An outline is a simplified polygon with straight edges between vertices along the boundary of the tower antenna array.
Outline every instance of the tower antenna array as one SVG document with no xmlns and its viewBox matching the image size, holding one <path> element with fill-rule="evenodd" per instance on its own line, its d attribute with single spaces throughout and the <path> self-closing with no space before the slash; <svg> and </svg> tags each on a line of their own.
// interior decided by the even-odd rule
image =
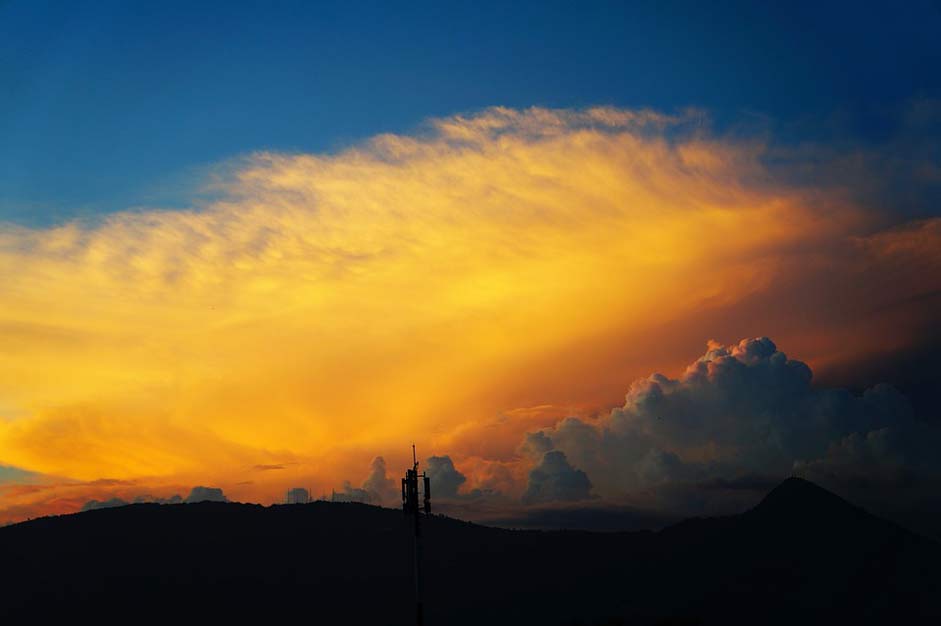
<svg viewBox="0 0 941 626">
<path fill-rule="evenodd" d="M 403 510 L 407 518 L 413 518 L 414 542 L 414 570 L 416 605 L 416 626 L 423 626 L 423 586 L 421 566 L 422 558 L 421 523 L 422 512 L 426 515 L 430 514 L 431 510 L 430 500 L 431 496 L 430 477 L 424 472 L 420 474 L 415 445 L 412 444 L 413 464 L 412 469 L 407 470 L 405 476 L 402 480 L 402 492 Z M 423 505 L 419 507 L 419 496 L 422 496 Z"/>
</svg>

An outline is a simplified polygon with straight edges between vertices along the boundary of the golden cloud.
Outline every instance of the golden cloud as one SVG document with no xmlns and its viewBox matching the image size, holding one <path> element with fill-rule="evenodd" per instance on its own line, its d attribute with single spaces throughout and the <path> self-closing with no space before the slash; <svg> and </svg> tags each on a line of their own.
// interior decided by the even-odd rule
<svg viewBox="0 0 941 626">
<path fill-rule="evenodd" d="M 260 153 L 220 168 L 219 200 L 200 210 L 127 212 L 41 229 L 6 226 L 0 239 L 0 462 L 88 482 L 100 477 L 171 482 L 210 475 L 232 497 L 272 498 L 293 480 L 309 480 L 320 490 L 363 471 L 370 456 L 381 452 L 395 468 L 414 439 L 426 451 L 504 462 L 512 458 L 521 431 L 558 419 L 554 410 L 521 411 L 521 407 L 561 406 L 579 415 L 617 404 L 629 381 L 652 370 L 678 368 L 708 339 L 766 334 L 812 364 L 834 345 L 819 338 L 837 336 L 845 356 L 912 341 L 911 333 L 882 327 L 889 318 L 926 319 L 927 309 L 904 303 L 937 289 L 941 228 L 936 220 L 878 233 L 879 219 L 835 192 L 782 185 L 762 162 L 763 142 L 713 136 L 698 129 L 696 111 L 675 116 L 607 108 L 574 111 L 497 109 L 437 120 L 415 136 L 385 135 L 334 155 Z M 287 462 L 296 470 L 259 474 L 250 468 Z M 886 291 L 871 294 L 873 275 Z"/>
</svg>

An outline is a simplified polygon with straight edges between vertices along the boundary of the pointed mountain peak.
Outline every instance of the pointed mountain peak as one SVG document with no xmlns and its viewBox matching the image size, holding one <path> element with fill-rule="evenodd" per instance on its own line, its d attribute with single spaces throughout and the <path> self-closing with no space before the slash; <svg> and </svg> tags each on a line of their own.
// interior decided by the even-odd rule
<svg viewBox="0 0 941 626">
<path fill-rule="evenodd" d="M 831 517 L 835 516 L 854 517 L 867 514 L 861 509 L 851 504 L 839 496 L 809 481 L 796 477 L 790 477 L 769 492 L 761 502 L 753 510 L 759 514 L 791 517 L 804 516 L 811 516 L 818 519 L 822 516 Z"/>
</svg>

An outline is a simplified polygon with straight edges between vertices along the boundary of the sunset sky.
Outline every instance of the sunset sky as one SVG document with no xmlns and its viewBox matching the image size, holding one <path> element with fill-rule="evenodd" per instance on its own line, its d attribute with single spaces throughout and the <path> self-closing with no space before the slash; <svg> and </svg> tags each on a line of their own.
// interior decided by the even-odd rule
<svg viewBox="0 0 941 626">
<path fill-rule="evenodd" d="M 751 488 L 796 471 L 844 491 L 860 485 L 884 509 L 904 509 L 941 485 L 941 366 L 941 43 L 941 8 L 930 2 L 862 9 L 852 4 L 779 10 L 746 3 L 480 4 L 235 3 L 228 5 L 13 2 L 0 3 L 0 521 L 77 511 L 89 500 L 167 499 L 197 486 L 219 487 L 232 500 L 273 503 L 290 487 L 369 496 L 390 507 L 414 441 L 442 499 L 469 516 L 540 506 L 626 504 L 679 512 L 723 510 L 749 500 Z"/>
</svg>

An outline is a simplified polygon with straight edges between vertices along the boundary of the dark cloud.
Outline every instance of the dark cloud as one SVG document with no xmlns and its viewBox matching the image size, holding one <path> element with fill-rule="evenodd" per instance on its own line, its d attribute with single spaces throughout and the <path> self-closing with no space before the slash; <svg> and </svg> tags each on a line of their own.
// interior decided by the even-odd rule
<svg viewBox="0 0 941 626">
<path fill-rule="evenodd" d="M 831 444 L 824 456 L 808 461 L 800 461 L 795 464 L 796 471 L 809 479 L 824 483 L 839 481 L 866 486 L 873 486 L 881 484 L 903 486 L 925 479 L 936 479 L 941 477 L 941 456 L 938 451 L 941 440 L 937 428 L 920 422 L 914 422 L 883 427 L 863 433 L 854 432 Z"/>
<path fill-rule="evenodd" d="M 758 477 L 778 479 L 798 471 L 838 489 L 841 483 L 860 482 L 864 477 L 877 484 L 897 483 L 904 476 L 936 477 L 941 475 L 941 455 L 935 454 L 941 441 L 940 430 L 915 418 L 909 400 L 889 385 L 876 385 L 859 394 L 843 389 L 813 387 L 811 369 L 802 362 L 790 359 L 768 338 L 756 338 L 730 346 L 714 344 L 676 380 L 657 374 L 634 382 L 627 393 L 625 404 L 598 420 L 567 418 L 548 429 L 527 435 L 520 449 L 529 455 L 549 447 L 565 454 L 566 464 L 555 458 L 560 473 L 572 465 L 585 471 L 599 493 L 612 498 L 622 494 L 653 494 L 659 505 L 687 509 L 708 506 L 706 500 L 741 487 L 758 492 L 772 482 Z M 536 493 L 532 477 L 527 493 L 531 499 Z M 544 473 L 545 458 L 536 469 Z M 541 498 L 552 498 L 552 490 Z"/>
<path fill-rule="evenodd" d="M 434 496 L 438 498 L 459 498 L 458 489 L 467 481 L 466 476 L 456 469 L 451 458 L 445 455 L 429 457 L 426 461 L 426 472 L 430 478 Z"/>
<path fill-rule="evenodd" d="M 541 462 L 530 471 L 528 484 L 522 498 L 524 503 L 532 503 L 558 501 L 576 501 L 590 498 L 592 485 L 585 472 L 574 468 L 568 461 L 564 453 L 557 450 L 551 450 L 544 454 Z"/>
<path fill-rule="evenodd" d="M 259 464 L 255 465 L 253 469 L 257 471 L 264 471 L 281 470 L 285 469 L 285 466 L 280 464 Z"/>
<path fill-rule="evenodd" d="M 396 498 L 400 497 L 394 480 L 388 477 L 386 463 L 383 457 L 377 456 L 371 461 L 369 472 L 361 487 L 354 487 L 350 481 L 344 481 L 341 491 L 334 490 L 331 497 L 331 501 L 338 502 L 356 502 L 380 505 L 390 505 L 396 503 Z"/>
<path fill-rule="evenodd" d="M 373 503 L 373 496 L 365 489 L 353 487 L 349 481 L 345 481 L 341 491 L 334 490 L 331 496 L 331 502 L 346 502 Z"/>
<path fill-rule="evenodd" d="M 81 511 L 85 511 L 123 506 L 130 504 L 148 503 L 167 504 L 179 504 L 183 502 L 182 497 L 177 494 L 167 498 L 159 498 L 149 494 L 142 494 L 135 497 L 129 502 L 121 498 L 116 497 L 103 501 L 93 499 L 88 501 L 81 507 Z"/>
<path fill-rule="evenodd" d="M 286 491 L 285 500 L 285 504 L 305 504 L 311 501 L 310 492 L 304 488 L 292 488 Z"/>
<path fill-rule="evenodd" d="M 530 432 L 525 434 L 523 442 L 520 447 L 520 451 L 526 456 L 535 460 L 541 459 L 545 453 L 551 450 L 553 446 L 551 438 L 547 436 L 545 432 L 541 431 Z"/>
<path fill-rule="evenodd" d="M 168 498 L 160 498 L 149 495 L 144 495 L 138 496 L 133 499 L 133 503 L 146 503 L 169 504 L 179 504 L 183 502 L 183 499 L 178 493 Z"/>
<path fill-rule="evenodd" d="M 185 500 L 186 503 L 193 503 L 205 501 L 222 502 L 228 502 L 221 488 L 197 486 L 192 488 L 190 493 Z"/>
<path fill-rule="evenodd" d="M 104 501 L 92 500 L 86 502 L 81 508 L 82 512 L 93 510 L 111 508 L 129 505 L 128 501 L 118 498 L 112 498 Z"/>
<path fill-rule="evenodd" d="M 390 504 L 394 502 L 399 493 L 396 488 L 395 481 L 388 477 L 386 463 L 383 457 L 377 456 L 371 461 L 369 474 L 361 487 L 371 496 L 371 500 L 378 504 Z"/>
</svg>

